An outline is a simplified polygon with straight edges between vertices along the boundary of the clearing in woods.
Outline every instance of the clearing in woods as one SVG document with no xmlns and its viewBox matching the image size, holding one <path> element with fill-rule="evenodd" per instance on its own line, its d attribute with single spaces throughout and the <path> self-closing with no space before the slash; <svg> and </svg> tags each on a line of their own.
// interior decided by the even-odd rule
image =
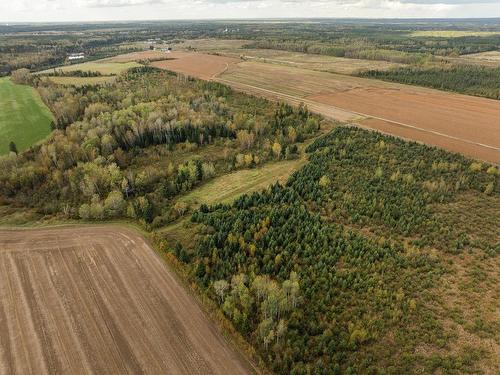
<svg viewBox="0 0 500 375">
<path fill-rule="evenodd" d="M 45 138 L 51 131 L 51 124 L 53 117 L 49 110 L 44 104 L 35 89 L 29 86 L 15 84 L 8 78 L 0 78 L 0 155 L 5 154 L 9 152 L 9 144 L 12 140 L 16 145 L 19 152 L 25 150 L 35 143 Z"/>
<path fill-rule="evenodd" d="M 180 202 L 186 203 L 192 205 L 226 203 L 230 203 L 241 195 L 263 190 L 275 182 L 285 183 L 290 175 L 304 165 L 306 161 L 305 157 L 299 159 L 270 163 L 258 168 L 240 170 L 214 179 L 193 190 L 179 199 Z"/>
<path fill-rule="evenodd" d="M 101 73 L 103 75 L 115 75 L 119 74 L 124 71 L 131 68 L 141 66 L 137 63 L 132 61 L 122 62 L 114 62 L 106 59 L 88 62 L 63 66 L 54 69 L 50 69 L 40 72 L 40 74 L 49 74 L 54 72 L 54 70 L 62 70 L 63 72 L 82 71 L 86 72 L 88 71 Z"/>
<path fill-rule="evenodd" d="M 197 206 L 203 204 L 212 205 L 220 203 L 230 203 L 242 195 L 251 193 L 263 190 L 278 182 L 284 185 L 292 173 L 303 167 L 308 162 L 308 156 L 305 152 L 306 147 L 310 144 L 317 138 L 332 131 L 337 124 L 332 122 L 325 122 L 322 126 L 318 134 L 299 145 L 299 150 L 300 156 L 296 159 L 271 162 L 255 168 L 238 170 L 215 178 L 192 190 L 185 195 L 180 197 L 178 201 L 193 206 Z"/>
<path fill-rule="evenodd" d="M 145 373 L 154 374 L 251 374 L 249 363 L 230 347 L 194 300 L 140 235 L 132 230 L 116 227 L 57 228 L 34 230 L 0 230 L 0 372 L 8 374 L 98 373 L 131 374 Z"/>
<path fill-rule="evenodd" d="M 115 82 L 116 76 L 110 76 L 88 77 L 74 77 L 70 76 L 66 77 L 56 76 L 52 76 L 47 78 L 51 81 L 58 84 L 65 85 L 71 85 L 79 87 L 87 85 L 98 85 Z"/>
<path fill-rule="evenodd" d="M 78 71 L 89 72 L 98 72 L 102 76 L 92 77 L 66 76 L 52 76 L 45 78 L 58 84 L 79 86 L 111 83 L 115 80 L 117 76 L 128 69 L 141 66 L 141 65 L 132 59 L 128 59 L 125 61 L 114 61 L 111 59 L 104 59 L 84 63 L 62 66 L 55 69 L 51 69 L 40 72 L 40 74 L 49 74 L 54 73 L 54 70 L 66 72 Z"/>
</svg>

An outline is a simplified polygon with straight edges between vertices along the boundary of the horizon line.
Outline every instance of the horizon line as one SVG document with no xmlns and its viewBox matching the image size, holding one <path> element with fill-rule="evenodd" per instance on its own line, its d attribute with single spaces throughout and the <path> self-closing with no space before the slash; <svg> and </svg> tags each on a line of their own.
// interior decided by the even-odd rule
<svg viewBox="0 0 500 375">
<path fill-rule="evenodd" d="M 243 18 L 239 17 L 219 18 L 218 17 L 196 18 L 144 19 L 101 20 L 86 20 L 64 21 L 0 21 L 0 26 L 29 25 L 46 25 L 69 24 L 88 24 L 111 23 L 119 23 L 162 22 L 178 22 L 183 21 L 187 22 L 200 21 L 277 21 L 281 20 L 292 21 L 327 20 L 371 20 L 375 21 L 380 20 L 412 20 L 416 21 L 441 20 L 476 20 L 500 20 L 500 15 L 489 17 L 263 17 Z"/>
</svg>

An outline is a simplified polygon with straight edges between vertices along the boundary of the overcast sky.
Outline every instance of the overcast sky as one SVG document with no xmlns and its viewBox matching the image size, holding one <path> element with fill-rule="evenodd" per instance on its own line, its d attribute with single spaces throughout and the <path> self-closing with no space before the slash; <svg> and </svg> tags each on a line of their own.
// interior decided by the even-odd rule
<svg viewBox="0 0 500 375">
<path fill-rule="evenodd" d="M 396 18 L 425 17 L 500 17 L 500 0 L 0 0 L 0 23 L 32 21 L 46 22 L 59 21 L 82 21 L 184 19 L 231 18 L 325 17 L 392 17 Z"/>
</svg>

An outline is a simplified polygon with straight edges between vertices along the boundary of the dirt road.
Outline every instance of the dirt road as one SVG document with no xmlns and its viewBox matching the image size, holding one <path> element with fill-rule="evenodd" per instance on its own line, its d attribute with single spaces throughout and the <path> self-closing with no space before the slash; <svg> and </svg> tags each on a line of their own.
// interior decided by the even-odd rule
<svg viewBox="0 0 500 375">
<path fill-rule="evenodd" d="M 249 363 L 230 347 L 193 299 L 177 280 L 161 259 L 134 230 L 115 227 L 95 227 L 12 231 L 0 230 L 0 374 L 141 374 L 251 374 Z"/>
</svg>

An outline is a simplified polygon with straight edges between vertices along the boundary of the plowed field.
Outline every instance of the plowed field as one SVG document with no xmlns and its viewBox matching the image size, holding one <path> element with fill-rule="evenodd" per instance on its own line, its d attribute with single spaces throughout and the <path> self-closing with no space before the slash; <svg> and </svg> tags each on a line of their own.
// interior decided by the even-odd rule
<svg viewBox="0 0 500 375">
<path fill-rule="evenodd" d="M 176 51 L 169 54 L 168 56 L 169 60 L 158 61 L 150 63 L 152 66 L 185 74 L 186 75 L 203 79 L 211 79 L 215 76 L 224 72 L 228 66 L 238 63 L 241 60 L 234 58 L 201 53 L 181 52 Z"/>
<path fill-rule="evenodd" d="M 114 227 L 88 227 L 84 228 L 50 229 L 27 231 L 0 231 L 0 374 L 90 374 L 244 374 L 249 373 L 246 360 L 231 349 L 191 296 L 185 291 L 160 258 L 137 233 L 131 230 Z"/>
</svg>

